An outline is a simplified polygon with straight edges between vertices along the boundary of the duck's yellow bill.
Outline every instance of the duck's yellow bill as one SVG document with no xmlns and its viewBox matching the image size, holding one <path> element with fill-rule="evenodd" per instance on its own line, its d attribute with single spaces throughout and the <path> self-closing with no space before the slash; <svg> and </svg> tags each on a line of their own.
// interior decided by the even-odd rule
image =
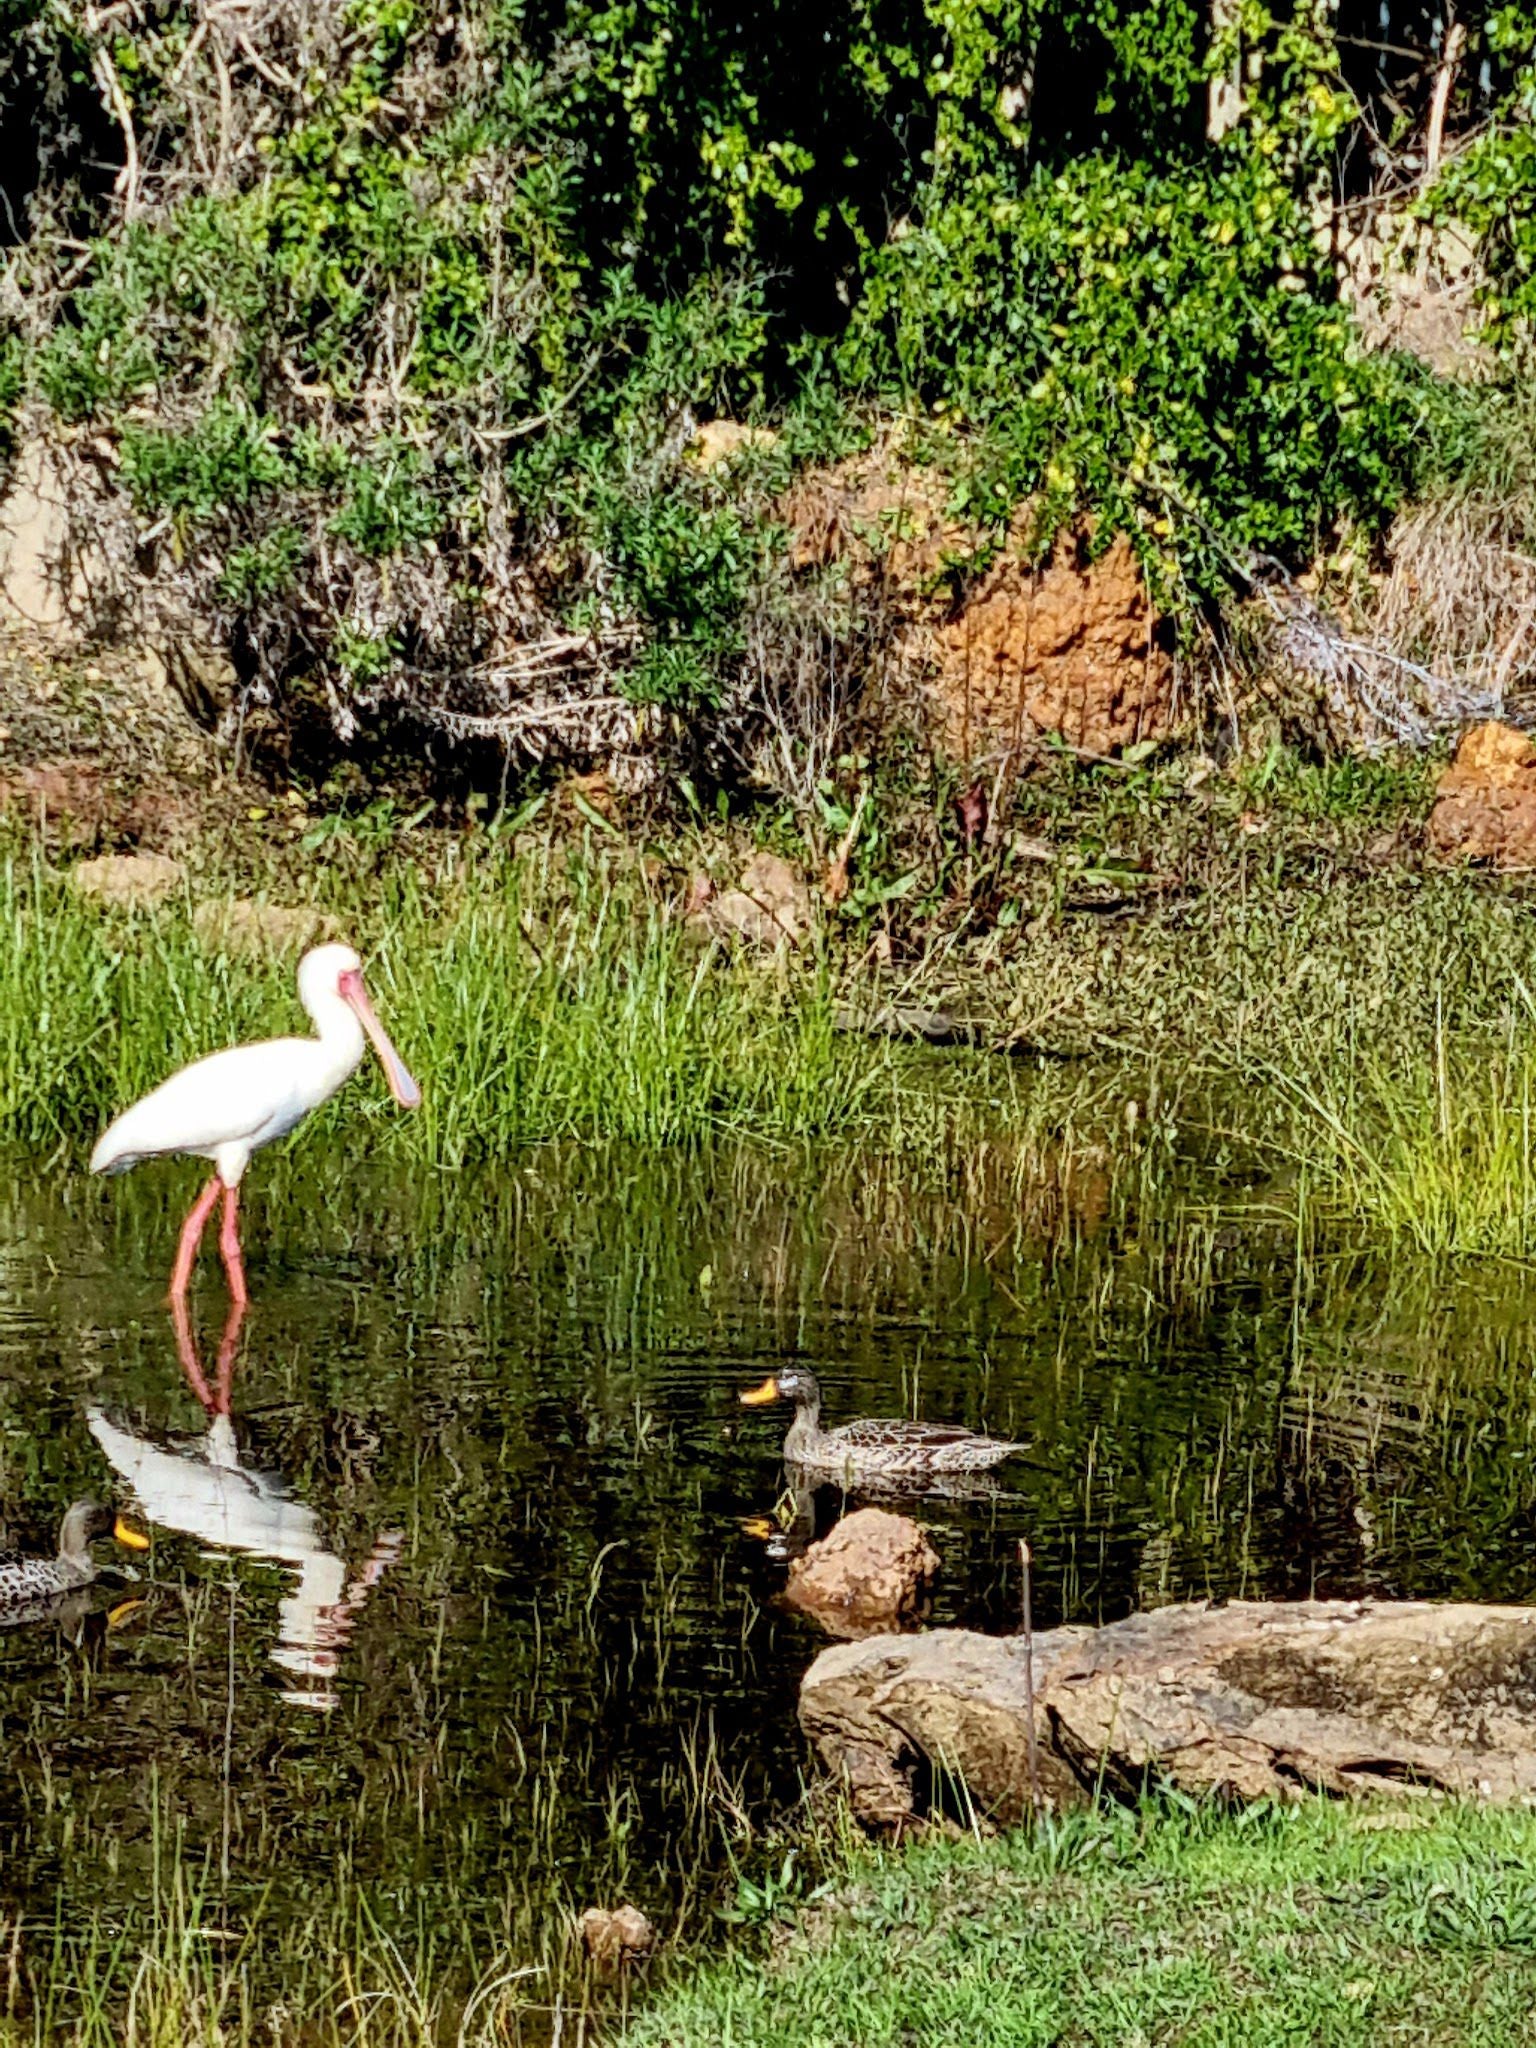
<svg viewBox="0 0 1536 2048">
<path fill-rule="evenodd" d="M 129 1524 L 121 1515 L 115 1519 L 113 1532 L 115 1540 L 129 1549 L 142 1552 L 150 1548 L 150 1539 L 148 1535 Z"/>
<path fill-rule="evenodd" d="M 148 1602 L 141 1598 L 134 1598 L 119 1603 L 107 1612 L 106 1625 L 109 1631 L 121 1627 L 137 1612 L 147 1607 Z"/>
<path fill-rule="evenodd" d="M 777 1379 L 770 1376 L 759 1387 L 740 1393 L 739 1398 L 740 1404 L 753 1406 L 769 1404 L 779 1398 L 779 1391 Z"/>
</svg>

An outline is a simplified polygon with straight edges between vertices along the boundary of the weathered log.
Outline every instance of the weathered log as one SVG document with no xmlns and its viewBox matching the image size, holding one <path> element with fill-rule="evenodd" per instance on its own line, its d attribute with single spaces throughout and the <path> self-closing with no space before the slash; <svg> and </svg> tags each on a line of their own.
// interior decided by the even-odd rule
<svg viewBox="0 0 1536 2048">
<path fill-rule="evenodd" d="M 1499 1801 L 1536 1803 L 1536 1608 L 1419 1602 L 1240 1603 L 1170 1607 L 1096 1629 L 1062 1628 L 1035 1637 L 1035 1722 L 1043 1796 L 1055 1807 L 1082 1801 L 1100 1788 L 1127 1794 L 1150 1783 L 1244 1798 L 1285 1797 L 1307 1787 L 1338 1795 L 1440 1791 Z M 960 1779 L 976 1809 L 1004 1825 L 1021 1819 L 1030 1807 L 1024 1653 L 1021 1640 L 942 1630 L 916 1636 L 882 1636 L 826 1650 L 808 1670 L 800 1696 L 801 1725 L 846 1785 L 855 1810 L 869 1825 L 890 1827 L 921 1815 L 936 1772 Z"/>
<path fill-rule="evenodd" d="M 961 1018 L 947 1011 L 914 1004 L 888 1004 L 866 1009 L 842 1002 L 833 1008 L 832 1027 L 840 1033 L 876 1036 L 943 1047 L 969 1047 L 1023 1060 L 1069 1063 L 1088 1057 L 1086 1050 L 1045 1045 L 1033 1039 L 1003 1031 L 999 1024 Z"/>
</svg>

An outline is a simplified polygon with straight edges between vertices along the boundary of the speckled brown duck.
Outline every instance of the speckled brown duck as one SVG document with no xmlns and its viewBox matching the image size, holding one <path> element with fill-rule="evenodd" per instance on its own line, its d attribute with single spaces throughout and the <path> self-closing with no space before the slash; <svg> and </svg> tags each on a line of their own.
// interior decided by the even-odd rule
<svg viewBox="0 0 1536 2048">
<path fill-rule="evenodd" d="M 63 1519 L 57 1554 L 51 1557 L 14 1552 L 0 1553 L 0 1618 L 14 1616 L 17 1611 L 39 1608 L 93 1583 L 100 1569 L 91 1546 L 109 1535 L 129 1549 L 143 1551 L 150 1540 L 109 1509 L 91 1501 L 79 1501 L 70 1507 Z"/>
<path fill-rule="evenodd" d="M 956 1425 L 899 1419 L 859 1419 L 828 1430 L 821 1426 L 821 1391 L 813 1373 L 800 1367 L 777 1373 L 739 1397 L 743 1405 L 758 1406 L 784 1399 L 794 1404 L 794 1416 L 784 1442 L 784 1458 L 790 1466 L 838 1477 L 913 1481 L 987 1470 L 1025 1447 L 1020 1443 L 988 1437 Z"/>
</svg>

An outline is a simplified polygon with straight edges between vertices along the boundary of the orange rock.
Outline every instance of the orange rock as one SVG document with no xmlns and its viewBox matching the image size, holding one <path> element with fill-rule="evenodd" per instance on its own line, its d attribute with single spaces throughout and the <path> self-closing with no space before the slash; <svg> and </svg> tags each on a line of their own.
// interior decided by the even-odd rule
<svg viewBox="0 0 1536 2048">
<path fill-rule="evenodd" d="M 615 1909 L 589 1908 L 579 1917 L 578 1929 L 585 1948 L 598 1974 L 611 1976 L 648 1958 L 657 1944 L 657 1931 L 644 1913 L 629 1903 Z"/>
<path fill-rule="evenodd" d="M 1481 861 L 1505 871 L 1536 868 L 1536 750 L 1530 735 L 1495 721 L 1470 728 L 1462 737 L 1453 761 L 1441 776 L 1426 829 L 1430 849 L 1443 858 Z"/>
<path fill-rule="evenodd" d="M 67 871 L 69 884 L 78 895 L 108 908 L 131 909 L 154 905 L 180 892 L 186 881 L 186 868 L 176 860 L 156 854 L 110 854 L 77 863 Z"/>
<path fill-rule="evenodd" d="M 813 1544 L 792 1563 L 784 1598 L 838 1636 L 859 1637 L 913 1623 L 941 1560 L 920 1527 L 909 1518 L 877 1508 L 863 1508 L 844 1518 L 822 1541 Z"/>
<path fill-rule="evenodd" d="M 686 922 L 702 935 L 741 940 L 775 952 L 801 943 L 813 929 L 814 917 L 809 888 L 790 863 L 771 853 L 759 852 L 743 871 L 738 888 L 717 895 L 705 895 L 688 914 Z"/>
</svg>

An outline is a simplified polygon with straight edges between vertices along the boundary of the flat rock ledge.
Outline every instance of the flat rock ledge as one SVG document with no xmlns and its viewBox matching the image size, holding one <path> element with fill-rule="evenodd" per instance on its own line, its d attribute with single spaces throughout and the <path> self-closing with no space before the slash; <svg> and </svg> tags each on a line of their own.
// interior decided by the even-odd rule
<svg viewBox="0 0 1536 2048">
<path fill-rule="evenodd" d="M 1500 1802 L 1536 1804 L 1536 1608 L 1455 1603 L 1363 1602 L 1187 1604 L 1133 1616 L 1100 1629 L 1066 1627 L 1035 1636 L 1033 1678 L 1038 1781 L 1044 1803 L 1059 1809 L 1104 1791 L 1127 1796 L 1152 1783 L 1245 1799 L 1285 1797 L 1310 1789 L 1336 1795 L 1448 1793 Z M 800 1721 L 866 1825 L 889 1829 L 926 1816 L 936 1782 L 959 1779 L 975 1809 L 1003 1826 L 1026 1817 L 1032 1803 L 1023 1640 L 937 1629 L 917 1636 L 883 1635 L 829 1648 L 814 1661 L 801 1685 Z"/>
</svg>

